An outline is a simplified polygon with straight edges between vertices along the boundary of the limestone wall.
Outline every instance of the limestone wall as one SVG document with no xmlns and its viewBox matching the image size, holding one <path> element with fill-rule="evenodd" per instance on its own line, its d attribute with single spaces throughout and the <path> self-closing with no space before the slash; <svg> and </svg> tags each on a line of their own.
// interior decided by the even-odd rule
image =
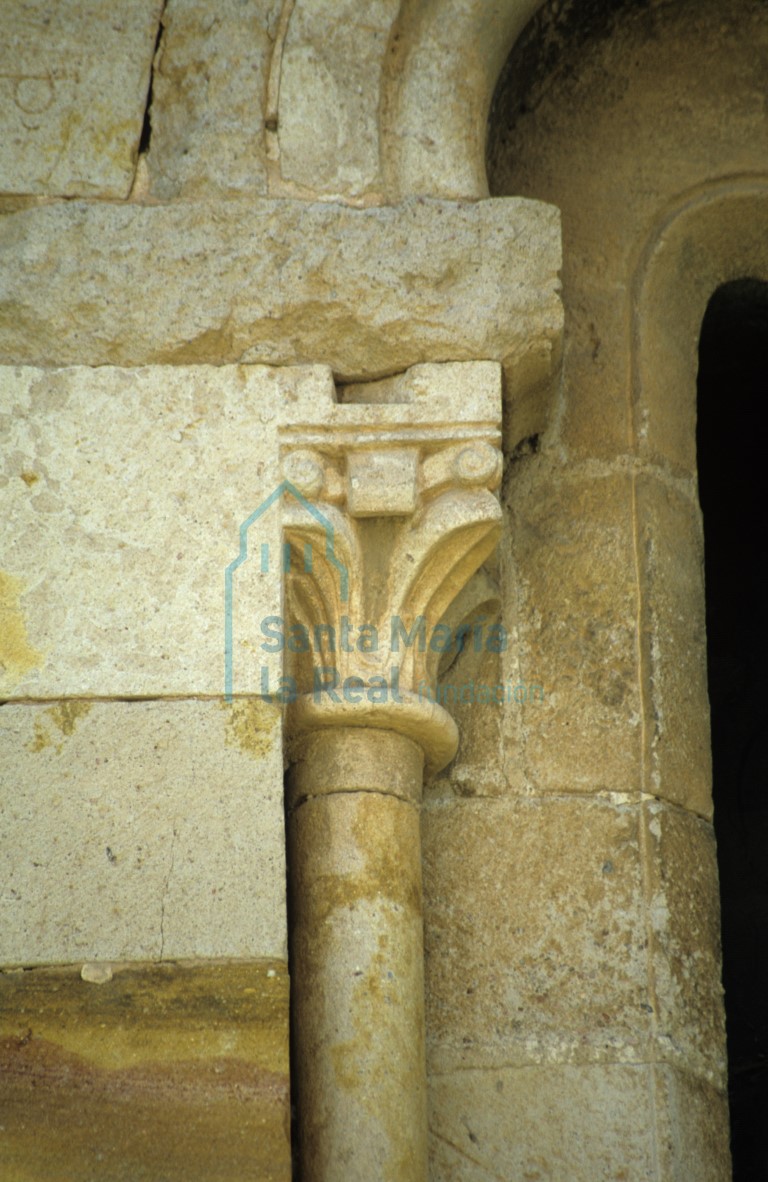
<svg viewBox="0 0 768 1182">
<path fill-rule="evenodd" d="M 699 528 L 691 441 L 690 369 L 710 279 L 761 248 L 758 234 L 727 235 L 722 217 L 701 248 L 690 243 L 728 184 L 755 214 L 760 128 L 749 74 L 717 125 L 723 130 L 715 148 L 694 150 L 682 115 L 666 138 L 657 176 L 655 68 L 674 74 L 684 23 L 670 34 L 662 23 L 636 41 L 609 28 L 600 45 L 647 54 L 624 94 L 619 71 L 593 94 L 587 80 L 542 96 L 537 114 L 517 125 L 501 99 L 491 123 L 489 199 L 484 144 L 492 95 L 510 49 L 537 8 L 535 0 L 73 0 L 65 6 L 11 2 L 0 49 L 0 1035 L 8 1069 L 13 1132 L 0 1157 L 9 1178 L 58 1178 L 53 1152 L 67 1128 L 73 1177 L 290 1177 L 282 712 L 259 697 L 253 625 L 281 595 L 252 568 L 235 631 L 239 663 L 232 702 L 226 699 L 225 570 L 237 553 L 240 527 L 278 481 L 279 423 L 292 423 L 303 398 L 340 405 L 399 401 L 387 379 L 426 363 L 498 362 L 503 369 L 506 533 L 474 589 L 478 610 L 502 620 L 511 642 L 502 654 L 463 652 L 453 681 L 507 685 L 505 707 L 461 701 L 450 706 L 460 730 L 458 759 L 426 785 L 422 818 L 431 1176 L 436 1181 L 727 1178 L 717 906 L 707 760 Z M 114 1116 L 126 1096 L 147 1134 L 121 1142 Z M 564 219 L 565 380 L 561 383 L 560 206 Z M 703 95 L 684 99 L 671 83 L 664 101 L 706 109 L 699 130 L 715 122 Z M 68 1079 L 97 1100 L 80 1108 L 61 1098 Z M 30 1106 L 30 1079 L 45 1079 L 48 1099 Z M 279 519 L 265 517 L 266 542 L 280 550 Z M 711 86 L 717 96 L 734 90 L 728 65 Z M 692 279 L 682 298 L 669 295 L 679 270 Z M 731 22 L 729 35 L 748 53 L 749 34 Z M 710 26 L 693 24 L 715 62 Z M 662 67 L 649 49 L 669 38 Z M 52 1138 L 34 1136 L 42 1111 Z"/>
<path fill-rule="evenodd" d="M 536 455 L 520 458 L 510 478 L 511 565 L 519 591 L 515 611 L 522 652 L 553 673 L 558 685 L 550 711 L 525 736 L 527 779 L 542 809 L 570 811 L 579 795 L 623 824 L 630 815 L 639 829 L 636 888 L 644 923 L 629 922 L 622 962 L 628 977 L 610 991 L 627 1026 L 617 1031 L 613 1009 L 603 1006 L 599 1057 L 615 1063 L 632 1044 L 655 1093 L 660 1123 L 657 1141 L 624 1152 L 642 1177 L 648 1153 L 661 1153 L 661 1177 L 729 1178 L 724 1049 L 706 666 L 702 525 L 696 478 L 696 382 L 698 340 L 707 300 L 729 278 L 766 275 L 766 129 L 759 73 L 768 37 L 764 8 L 736 2 L 638 6 L 593 5 L 587 21 L 573 8 L 548 5 L 512 54 L 496 97 L 488 148 L 490 189 L 553 200 L 563 213 L 566 348 L 561 399 Z M 663 1124 L 678 1103 L 699 1132 L 699 1147 Z M 579 1029 L 583 1011 L 574 1003 L 559 1029 Z M 610 937 L 595 915 L 591 928 L 594 952 Z M 581 906 L 595 906 L 587 878 L 576 892 Z M 557 997 L 567 992 L 556 971 L 544 973 Z M 607 858 L 605 878 L 618 887 L 616 858 Z"/>
</svg>

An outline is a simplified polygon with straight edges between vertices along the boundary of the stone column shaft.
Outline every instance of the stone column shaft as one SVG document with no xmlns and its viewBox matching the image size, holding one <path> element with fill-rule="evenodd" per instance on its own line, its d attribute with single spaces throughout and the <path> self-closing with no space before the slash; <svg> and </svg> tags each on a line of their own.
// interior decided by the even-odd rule
<svg viewBox="0 0 768 1182">
<path fill-rule="evenodd" d="M 299 1114 L 300 1175 L 303 1182 L 425 1182 L 427 1171 L 422 904 L 419 806 L 424 758 L 416 742 L 392 731 L 341 728 L 311 735 L 290 774 L 288 830 L 292 920 L 291 964 L 294 1031 L 294 1086 Z"/>
<path fill-rule="evenodd" d="M 302 406 L 301 416 L 281 432 L 283 533 L 287 552 L 284 614 L 288 617 L 286 732 L 289 740 L 287 796 L 291 922 L 292 1050 L 301 1182 L 427 1182 L 427 1144 L 420 810 L 423 775 L 443 768 L 457 752 L 456 724 L 432 696 L 441 664 L 456 656 L 467 641 L 459 626 L 473 611 L 466 586 L 497 543 L 501 515 L 496 493 L 502 473 L 499 449 L 500 379 L 499 367 L 480 364 L 419 368 L 382 383 L 383 402 Z"/>
</svg>

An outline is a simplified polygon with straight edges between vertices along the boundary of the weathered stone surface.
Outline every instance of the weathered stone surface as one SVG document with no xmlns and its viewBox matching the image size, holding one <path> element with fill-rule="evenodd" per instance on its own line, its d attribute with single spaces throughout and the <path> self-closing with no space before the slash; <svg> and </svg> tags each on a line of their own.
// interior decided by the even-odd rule
<svg viewBox="0 0 768 1182">
<path fill-rule="evenodd" d="M 505 623 L 516 642 L 517 675 L 520 684 L 543 686 L 544 701 L 534 696 L 521 705 L 524 746 L 507 744 L 511 785 L 522 761 L 526 783 L 551 791 L 639 790 L 641 775 L 641 709 L 637 655 L 637 573 L 633 542 L 632 476 L 625 473 L 578 471 L 566 474 L 524 461 L 514 468 L 506 489 L 510 520 L 510 549 L 505 561 L 512 598 L 505 606 Z M 514 712 L 504 711 L 504 720 L 515 726 Z"/>
<path fill-rule="evenodd" d="M 687 1072 L 666 1066 L 655 1068 L 655 1110 L 658 1116 L 658 1178 L 679 1180 L 695 1179 L 702 1182 L 730 1182 L 732 1175 L 729 1141 L 728 1099 L 724 1088 L 719 1089 Z"/>
<path fill-rule="evenodd" d="M 126 0 L 117 8 L 92 0 L 70 0 L 64 5 L 52 5 L 44 0 L 8 0 L 3 6 L 3 31 L 0 56 L 0 191 L 8 193 L 124 198 L 129 194 L 134 174 L 159 17 L 162 9 L 162 0 Z"/>
<path fill-rule="evenodd" d="M 426 4 L 419 0 L 403 0 L 384 66 L 385 74 L 382 107 L 382 156 L 389 191 L 395 194 L 416 193 L 435 196 L 482 198 L 488 193 L 485 154 L 486 128 L 493 91 L 506 58 L 518 35 L 537 8 L 537 0 L 447 0 Z"/>
<path fill-rule="evenodd" d="M 514 1069 L 502 1066 L 482 1071 L 464 1070 L 431 1077 L 431 1178 L 436 1182 L 497 1182 L 501 1179 L 555 1182 L 658 1182 L 663 1179 L 711 1177 L 692 1170 L 689 1174 L 659 1173 L 655 1162 L 652 1093 L 652 1069 L 644 1064 L 597 1066 L 532 1066 Z"/>
<path fill-rule="evenodd" d="M 370 766 L 382 752 L 375 746 L 372 758 L 362 759 L 341 778 L 338 759 L 333 759 L 331 790 L 301 803 L 288 818 L 292 911 L 291 954 L 293 1027 L 302 1175 L 309 1182 L 343 1178 L 361 1182 L 373 1177 L 386 1182 L 419 1182 L 424 1178 L 427 1154 L 423 952 L 418 808 L 406 800 L 367 787 Z M 386 768 L 374 768 L 374 776 L 401 762 L 420 781 L 422 760 L 413 758 L 414 743 L 396 734 L 386 734 Z M 342 747 L 338 732 L 324 737 L 327 746 Z"/>
<path fill-rule="evenodd" d="M 514 700 L 512 683 L 503 679 L 499 654 L 482 649 L 475 652 L 471 641 L 439 681 L 435 699 L 447 709 L 455 720 L 459 735 L 459 745 L 456 757 L 442 774 L 427 784 L 426 792 L 429 799 L 454 793 L 462 796 L 501 796 L 506 788 L 502 770 L 502 754 L 503 712 L 519 709 Z M 488 618 L 481 625 L 486 632 L 497 618 L 497 602 L 490 602 Z"/>
<path fill-rule="evenodd" d="M 590 269 L 586 275 L 578 274 L 583 297 L 570 311 L 572 335 L 569 339 L 569 396 L 564 404 L 560 433 L 571 460 L 590 456 L 608 461 L 631 448 L 628 428 L 632 413 L 630 389 L 627 382 L 627 332 L 628 313 L 623 293 L 605 282 L 605 255 L 596 251 L 587 259 Z M 569 256 L 572 269 L 585 264 Z"/>
<path fill-rule="evenodd" d="M 289 201 L 202 203 L 166 206 L 64 204 L 18 211 L 0 219 L 0 246 L 4 262 L 0 295 L 0 359 L 9 364 L 181 364 L 207 362 L 326 363 L 347 380 L 381 377 L 422 361 L 499 359 L 512 371 L 536 358 L 528 379 L 546 378 L 562 326 L 557 277 L 560 255 L 558 211 L 542 204 L 508 199 L 466 205 L 416 200 L 397 207 L 362 210 Z"/>
<path fill-rule="evenodd" d="M 436 802 L 426 805 L 423 818 L 427 1010 L 428 1041 L 432 1070 L 550 1062 L 633 1061 L 649 1055 L 652 1029 L 651 1000 L 648 989 L 639 808 L 575 796 L 564 798 Z"/>
<path fill-rule="evenodd" d="M 707 817 L 712 816 L 710 723 L 707 681 L 702 522 L 699 507 L 682 492 L 653 477 L 641 477 L 637 485 L 638 529 L 642 587 L 642 649 L 644 688 L 648 721 L 646 729 L 648 790 L 658 797 L 680 804 Z"/>
<path fill-rule="evenodd" d="M 393 616 L 411 630 L 410 614 L 428 612 L 417 580 L 407 576 L 415 553 L 424 574 L 445 531 L 453 535 L 451 567 L 434 567 L 432 608 L 439 614 L 493 543 L 500 509 L 486 486 L 497 484 L 500 369 L 494 362 L 417 366 L 396 381 L 401 402 L 376 406 L 337 403 L 331 373 L 323 366 L 273 370 L 260 366 L 30 369 L 0 369 L 0 419 L 5 447 L 4 488 L 12 530 L 3 540 L 1 691 L 17 697 L 264 694 L 277 692 L 283 665 L 281 510 L 279 452 L 285 446 L 288 460 L 312 457 L 306 446 L 319 444 L 332 457 L 355 430 L 364 437 L 359 456 L 369 462 L 371 441 L 399 440 L 429 451 L 420 479 L 433 494 L 453 483 L 452 499 L 434 498 L 406 555 L 407 534 L 394 558 L 407 573 L 393 581 L 389 606 L 365 598 L 375 579 L 360 566 L 361 539 L 339 520 L 337 546 L 348 568 L 351 598 L 337 609 L 349 616 L 354 635 L 383 615 L 379 661 L 387 663 Z M 326 551 L 326 533 L 293 498 L 292 537 L 306 560 L 304 529 L 318 528 L 317 565 Z M 480 470 L 454 473 L 450 463 L 480 455 Z M 334 517 L 343 489 L 328 486 L 326 512 Z M 341 625 L 329 604 L 311 626 Z M 403 651 L 402 666 L 412 666 L 416 644 Z M 342 479 L 329 459 L 331 483 Z M 471 536 L 473 550 L 467 553 L 461 539 Z"/>
<path fill-rule="evenodd" d="M 281 732 L 278 710 L 254 699 L 227 706 L 222 702 L 61 702 L 47 705 L 7 704 L 0 708 L 0 836 L 0 878 L 4 916 L 0 941 L 0 965 L 166 958 L 284 956 L 286 944 Z"/>
<path fill-rule="evenodd" d="M 280 80 L 279 133 L 281 176 L 317 192 L 356 195 L 380 186 L 379 139 L 380 76 L 390 29 L 399 9 L 398 0 L 377 0 L 361 5 L 358 0 L 305 0 L 293 7 L 283 53 Z"/>
<path fill-rule="evenodd" d="M 648 838 L 649 916 L 652 937 L 653 978 L 659 1054 L 673 1065 L 682 1065 L 718 1088 L 725 1088 L 725 1034 L 721 969 L 718 879 L 714 835 L 710 824 L 684 811 L 654 803 L 645 806 Z"/>
<path fill-rule="evenodd" d="M 548 797 L 540 799 L 433 801 L 426 805 L 423 822 L 427 1009 L 429 1057 L 434 1071 L 535 1063 L 658 1060 L 694 1073 L 718 1088 L 724 1085 L 724 1041 L 714 838 L 709 823 L 663 804 L 627 805 L 600 798 Z"/>
<path fill-rule="evenodd" d="M 2 540 L 6 618 L 14 625 L 0 640 L 3 693 L 34 697 L 187 694 L 225 693 L 225 570 L 238 556 L 240 526 L 278 483 L 276 420 L 289 391 L 334 392 L 329 373 L 321 367 L 287 372 L 237 366 L 131 370 L 74 368 L 56 371 L 0 370 L 0 423 L 3 437 L 6 532 Z M 273 559 L 263 574 L 251 562 L 233 578 L 232 647 L 237 693 L 260 693 L 260 669 L 278 661 L 260 650 L 262 621 L 280 611 L 279 509 L 261 518 L 257 533 Z"/>
<path fill-rule="evenodd" d="M 187 1182 L 230 1182 L 235 1178 L 258 1178 L 267 1182 L 286 1182 L 290 1175 L 288 1049 L 288 978 L 284 962 L 261 961 L 242 964 L 183 966 L 117 966 L 110 981 L 97 985 L 84 981 L 75 969 L 48 969 L 0 974 L 0 1102 L 3 1114 L 0 1166 L 3 1178 L 40 1182 L 108 1178 L 117 1182 Z"/>
<path fill-rule="evenodd" d="M 568 294 L 569 335 L 560 436 L 572 459 L 584 455 L 604 457 L 635 447 L 691 472 L 695 465 L 696 357 L 701 320 L 708 298 L 722 281 L 766 272 L 765 199 L 744 191 L 763 187 L 758 179 L 768 149 L 762 76 L 768 36 L 761 6 L 733 0 L 665 5 L 652 32 L 644 21 L 619 20 L 595 37 L 573 6 L 545 5 L 515 46 L 497 88 L 488 139 L 488 167 L 491 192 L 522 194 L 553 201 L 562 209 L 565 252 L 562 282 Z M 415 93 L 416 71 L 403 94 Z M 428 154 L 417 142 L 409 154 Z M 686 94 L 684 110 L 673 96 Z"/>
<path fill-rule="evenodd" d="M 264 100 L 274 27 L 280 0 L 261 0 L 247 4 L 234 0 L 217 3 L 214 10 L 202 0 L 169 0 L 163 14 L 164 31 L 155 65 L 151 117 L 152 136 L 148 157 L 151 195 L 161 198 L 266 194 L 266 174 L 264 140 Z"/>
<path fill-rule="evenodd" d="M 768 217 L 768 196 L 760 182 L 746 179 L 741 183 L 727 182 L 703 192 L 697 201 L 683 204 L 671 224 L 667 222 L 652 247 L 637 280 L 637 322 L 642 327 L 637 346 L 637 387 L 634 411 L 640 450 L 656 463 L 668 464 L 689 475 L 696 470 L 696 417 L 698 350 L 702 321 L 710 297 L 721 284 L 743 276 L 768 277 L 768 239 L 763 231 Z M 751 150 L 757 150 L 757 135 L 749 139 Z M 738 55 L 746 62 L 749 54 Z M 760 117 L 761 133 L 765 121 Z M 753 15 L 761 20 L 757 9 Z"/>
</svg>

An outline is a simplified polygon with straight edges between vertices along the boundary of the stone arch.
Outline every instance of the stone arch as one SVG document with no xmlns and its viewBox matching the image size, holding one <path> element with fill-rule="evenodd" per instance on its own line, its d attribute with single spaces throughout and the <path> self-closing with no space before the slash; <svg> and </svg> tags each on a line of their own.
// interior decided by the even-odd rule
<svg viewBox="0 0 768 1182">
<path fill-rule="evenodd" d="M 632 334 L 635 436 L 640 453 L 656 460 L 661 459 L 690 473 L 695 470 L 696 359 L 700 327 L 709 298 L 721 284 L 742 277 L 768 278 L 768 239 L 764 231 L 768 220 L 768 174 L 724 178 L 680 195 L 654 226 L 639 255 L 632 283 L 633 327 Z"/>
<path fill-rule="evenodd" d="M 744 277 L 768 279 L 768 241 L 764 232 L 768 219 L 768 175 L 722 179 L 682 195 L 656 224 L 639 257 L 632 284 L 632 329 L 630 338 L 633 448 L 644 463 L 686 479 L 696 479 L 696 430 L 698 343 L 708 300 L 723 283 Z M 698 808 L 705 812 L 710 790 L 709 715 L 704 654 L 699 646 L 685 646 L 684 636 L 669 617 L 674 609 L 673 597 L 654 604 L 646 594 L 642 609 L 645 619 L 644 636 L 661 633 L 666 639 L 665 665 L 675 675 L 655 676 L 648 642 L 641 647 L 642 682 L 655 684 L 656 705 L 667 721 L 663 732 L 644 755 L 651 790 L 663 780 L 673 781 L 684 774 Z M 682 547 L 668 538 L 669 552 L 657 556 L 674 571 L 675 589 L 700 588 L 690 608 L 699 621 L 704 617 L 700 538 L 698 534 Z"/>
<path fill-rule="evenodd" d="M 698 342 L 705 310 L 712 294 L 725 282 L 745 276 L 768 277 L 768 246 L 764 231 L 768 210 L 768 176 L 725 179 L 683 196 L 655 227 L 640 256 L 633 282 L 631 352 L 634 445 L 643 462 L 695 479 L 696 469 L 696 381 Z M 656 689 L 668 724 L 653 753 L 647 752 L 648 767 L 671 778 L 684 771 L 689 783 L 697 782 L 697 798 L 706 800 L 709 792 L 708 707 L 703 653 L 683 648 L 666 655 L 667 664 L 676 666 L 690 688 L 685 696 L 673 691 L 672 683 L 656 678 Z M 699 582 L 701 557 L 698 537 L 687 551 L 673 554 L 678 587 Z M 646 622 L 671 637 L 675 632 L 662 618 Z M 644 680 L 650 677 L 648 652 L 643 650 Z M 702 599 L 693 608 L 703 620 L 704 604 Z"/>
<path fill-rule="evenodd" d="M 445 198 L 478 199 L 489 196 L 484 154 L 486 122 L 496 82 L 514 42 L 540 4 L 539 0 L 404 0 L 392 33 L 385 63 L 382 94 L 381 148 L 385 187 L 392 199 L 414 194 Z"/>
</svg>

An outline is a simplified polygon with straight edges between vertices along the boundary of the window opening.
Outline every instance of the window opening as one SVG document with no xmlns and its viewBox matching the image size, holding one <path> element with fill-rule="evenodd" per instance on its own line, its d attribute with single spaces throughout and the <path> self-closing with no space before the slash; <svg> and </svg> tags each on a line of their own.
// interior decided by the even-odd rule
<svg viewBox="0 0 768 1182">
<path fill-rule="evenodd" d="M 697 442 L 700 501 L 704 518 L 708 679 L 711 714 L 714 804 L 721 897 L 723 960 L 729 1068 L 729 1093 L 734 1182 L 764 1182 L 768 1175 L 768 973 L 768 485 L 768 438 L 763 417 L 768 399 L 768 283 L 743 278 L 720 286 L 711 298 L 702 323 L 699 351 Z"/>
</svg>

